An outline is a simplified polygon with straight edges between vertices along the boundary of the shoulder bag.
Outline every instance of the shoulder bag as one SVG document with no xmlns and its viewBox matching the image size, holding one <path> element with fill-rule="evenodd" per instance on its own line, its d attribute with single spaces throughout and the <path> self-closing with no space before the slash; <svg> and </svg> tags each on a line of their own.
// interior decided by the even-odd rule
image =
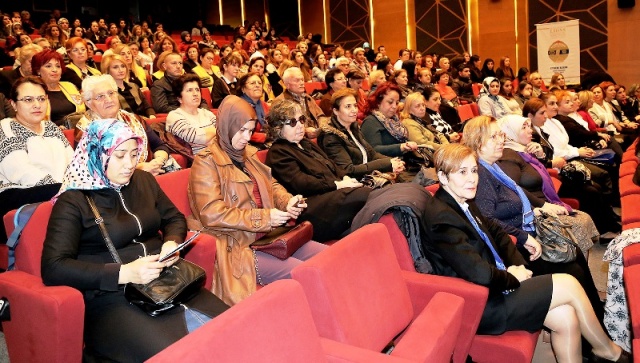
<svg viewBox="0 0 640 363">
<path fill-rule="evenodd" d="M 126 283 L 124 290 L 125 298 L 133 305 L 137 306 L 150 316 L 154 317 L 163 313 L 191 300 L 200 290 L 204 285 L 206 276 L 204 271 L 201 267 L 179 257 L 177 262 L 163 270 L 157 278 L 146 284 Z M 91 209 L 95 217 L 95 221 L 99 228 L 111 255 L 117 264 L 122 262 L 110 238 L 103 220 L 91 196 L 85 195 Z"/>
<path fill-rule="evenodd" d="M 283 226 L 276 228 L 251 244 L 252 249 L 266 253 L 283 260 L 288 258 L 307 242 L 310 241 L 313 235 L 313 226 L 309 221 L 305 221 L 295 226 Z"/>
<path fill-rule="evenodd" d="M 579 253 L 579 248 L 576 242 L 576 238 L 571 230 L 571 226 L 560 221 L 557 217 L 541 211 L 540 215 L 536 216 L 534 222 L 537 235 L 536 239 L 541 244 L 542 250 L 541 258 L 546 261 L 557 263 L 565 263 L 575 261 L 577 253 Z"/>
</svg>

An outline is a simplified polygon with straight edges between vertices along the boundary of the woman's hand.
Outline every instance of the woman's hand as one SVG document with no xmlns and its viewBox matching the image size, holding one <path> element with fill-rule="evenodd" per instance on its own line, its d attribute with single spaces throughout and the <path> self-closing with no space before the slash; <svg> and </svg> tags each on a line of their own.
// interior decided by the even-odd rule
<svg viewBox="0 0 640 363">
<path fill-rule="evenodd" d="M 537 259 L 541 256 L 542 250 L 540 243 L 533 237 L 529 234 L 527 240 L 524 245 L 524 246 L 530 254 L 530 261 L 533 261 Z"/>
<path fill-rule="evenodd" d="M 512 265 L 507 268 L 507 272 L 511 274 L 515 277 L 521 282 L 526 280 L 532 277 L 532 273 L 531 271 L 526 269 L 523 265 Z"/>
<path fill-rule="evenodd" d="M 336 184 L 337 189 L 348 188 L 354 188 L 361 187 L 364 185 L 355 179 L 347 176 L 344 176 L 342 180 L 336 181 L 333 182 Z"/>
<path fill-rule="evenodd" d="M 530 142 L 526 147 L 526 151 L 527 153 L 535 155 L 537 158 L 541 158 L 545 156 L 544 150 L 543 149 L 539 143 L 534 142 Z"/>
<path fill-rule="evenodd" d="M 271 210 L 270 208 L 270 226 L 273 227 L 277 227 L 282 225 L 288 222 L 290 220 L 289 219 L 293 218 L 291 214 L 289 212 L 285 212 L 277 209 L 276 208 L 272 208 Z"/>
<path fill-rule="evenodd" d="M 557 158 L 553 158 L 551 163 L 553 168 L 560 169 L 566 165 L 567 163 L 565 159 L 561 157 L 555 157 Z"/>
<path fill-rule="evenodd" d="M 174 241 L 166 241 L 162 246 L 160 254 L 159 253 L 160 258 L 164 256 L 168 253 L 177 248 L 178 244 Z M 164 261 L 165 266 L 168 267 L 174 264 L 179 258 L 179 252 L 175 252 L 172 257 L 169 258 Z"/>
<path fill-rule="evenodd" d="M 150 256 L 142 257 L 130 263 L 122 265 L 120 269 L 118 283 L 123 284 L 129 283 L 144 284 L 148 283 L 158 277 L 165 265 L 165 263 L 158 262 L 160 255 L 152 255 Z"/>
<path fill-rule="evenodd" d="M 595 152 L 590 148 L 584 147 L 582 147 L 578 149 L 579 155 L 580 157 L 585 158 L 590 158 L 594 156 L 595 154 Z"/>
<path fill-rule="evenodd" d="M 317 138 L 318 135 L 320 130 L 318 128 L 310 127 L 305 127 L 305 133 L 306 137 L 310 139 Z"/>
<path fill-rule="evenodd" d="M 416 142 L 410 141 L 400 145 L 401 151 L 404 152 L 414 151 L 417 150 L 418 146 Z"/>
<path fill-rule="evenodd" d="M 286 209 L 293 219 L 297 219 L 297 218 L 307 206 L 305 199 L 301 195 L 298 195 L 294 196 L 288 201 Z"/>
<path fill-rule="evenodd" d="M 393 171 L 393 172 L 397 173 L 401 172 L 405 170 L 405 165 L 404 161 L 396 157 L 390 159 Z"/>
<path fill-rule="evenodd" d="M 451 132 L 449 135 L 449 140 L 451 143 L 455 143 L 460 141 L 461 135 L 456 132 Z"/>
<path fill-rule="evenodd" d="M 610 138 L 611 136 L 605 133 L 597 133 L 599 137 L 608 143 L 610 140 Z"/>
<path fill-rule="evenodd" d="M 542 209 L 546 212 L 550 214 L 563 215 L 568 215 L 569 213 L 566 207 L 559 205 L 551 203 L 545 202 L 545 203 L 542 207 Z"/>
</svg>

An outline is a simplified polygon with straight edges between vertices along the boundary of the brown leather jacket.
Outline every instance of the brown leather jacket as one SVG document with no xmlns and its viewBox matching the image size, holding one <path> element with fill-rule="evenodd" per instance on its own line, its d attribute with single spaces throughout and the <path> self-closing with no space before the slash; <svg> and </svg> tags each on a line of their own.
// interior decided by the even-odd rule
<svg viewBox="0 0 640 363">
<path fill-rule="evenodd" d="M 233 164 L 230 158 L 220 147 L 215 138 L 207 148 L 196 155 L 191 170 L 188 191 L 192 215 L 188 217 L 188 228 L 199 229 L 203 227 L 206 233 L 214 235 L 217 239 L 216 274 L 213 284 L 213 292 L 227 304 L 232 305 L 251 295 L 256 289 L 256 273 L 254 255 L 249 245 L 256 240 L 256 233 L 270 232 L 270 208 L 286 210 L 286 206 L 292 195 L 272 177 L 270 168 L 258 161 L 256 155 L 257 149 L 248 145 L 245 150 L 245 166 L 257 181 L 264 208 L 257 209 L 253 194 L 254 185 L 250 178 Z"/>
</svg>

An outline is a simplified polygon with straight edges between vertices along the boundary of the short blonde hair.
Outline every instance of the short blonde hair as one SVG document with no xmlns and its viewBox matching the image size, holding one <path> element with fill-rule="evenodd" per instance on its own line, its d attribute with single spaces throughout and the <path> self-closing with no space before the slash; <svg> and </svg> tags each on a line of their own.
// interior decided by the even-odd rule
<svg viewBox="0 0 640 363">
<path fill-rule="evenodd" d="M 579 106 L 578 110 L 582 110 L 587 111 L 589 107 L 589 101 L 593 100 L 593 96 L 594 96 L 593 92 L 589 90 L 583 90 L 579 92 L 578 93 Z"/>
<path fill-rule="evenodd" d="M 374 70 L 376 71 L 372 71 L 369 76 L 369 84 L 370 86 L 374 85 L 375 80 L 376 80 L 382 75 L 384 76 L 385 74 L 383 70 Z"/>
<path fill-rule="evenodd" d="M 477 162 L 477 155 L 470 147 L 460 144 L 455 143 L 451 144 L 443 145 L 434 153 L 434 165 L 436 172 L 441 172 L 447 176 L 452 173 L 457 171 L 460 167 L 461 163 L 471 154 Z"/>
<path fill-rule="evenodd" d="M 101 67 L 101 72 L 108 75 L 109 73 L 109 68 L 111 64 L 114 61 L 118 61 L 122 62 L 125 66 L 127 70 L 127 75 L 130 71 L 129 67 L 126 63 L 124 57 L 123 57 L 119 54 L 110 54 L 108 55 L 103 57 L 100 63 Z"/>
<path fill-rule="evenodd" d="M 478 152 L 490 137 L 490 125 L 496 122 L 495 118 L 490 116 L 486 116 L 477 116 L 466 122 L 462 139 L 462 143 L 472 149 L 473 151 Z"/>
<path fill-rule="evenodd" d="M 422 101 L 422 102 L 426 102 L 426 101 L 423 95 L 419 92 L 413 92 L 408 95 L 405 99 L 404 103 L 404 107 L 401 113 L 400 112 L 401 119 L 407 119 L 411 118 L 410 109 L 414 104 L 415 103 Z"/>
</svg>

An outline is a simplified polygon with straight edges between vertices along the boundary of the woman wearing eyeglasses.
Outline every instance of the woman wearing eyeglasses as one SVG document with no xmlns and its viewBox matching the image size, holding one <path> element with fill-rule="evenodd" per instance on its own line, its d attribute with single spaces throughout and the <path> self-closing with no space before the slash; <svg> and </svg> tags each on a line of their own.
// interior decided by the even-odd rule
<svg viewBox="0 0 640 363">
<path fill-rule="evenodd" d="M 15 82 L 10 93 L 11 110 L 15 110 L 15 116 L 4 118 L 0 123 L 0 216 L 25 204 L 45 201 L 54 196 L 59 190 L 64 172 L 73 155 L 73 149 L 59 128 L 52 121 L 46 121 L 47 96 L 45 83 L 38 77 L 29 76 L 19 79 Z M 0 242 L 7 242 L 4 224 L 0 223 Z"/>
<path fill-rule="evenodd" d="M 553 263 L 545 261 L 539 258 L 542 250 L 540 245 L 535 238 L 535 231 L 534 216 L 543 212 L 554 215 L 568 215 L 569 211 L 565 205 L 555 204 L 522 188 L 502 170 L 501 165 L 497 163 L 503 155 L 506 136 L 495 119 L 488 116 L 479 116 L 467 121 L 464 131 L 463 143 L 471 148 L 478 156 L 478 184 L 475 196 L 475 202 L 483 216 L 494 219 L 506 232 L 516 237 L 518 249 L 528 262 L 529 268 L 535 276 L 551 273 L 567 273 L 573 275 L 580 282 L 588 296 L 598 317 L 601 322 L 605 314 L 584 255 L 578 252 L 576 261 L 569 263 Z M 589 247 L 593 244 L 583 240 L 582 244 Z M 539 147 L 532 148 L 532 152 L 541 152 Z M 586 231 L 580 235 L 591 237 Z"/>
<path fill-rule="evenodd" d="M 262 252 L 252 250 L 249 245 L 273 229 L 299 217 L 307 206 L 301 195 L 292 195 L 272 177 L 270 169 L 256 158 L 257 149 L 248 144 L 256 123 L 256 114 L 252 106 L 237 96 L 229 95 L 222 102 L 218 110 L 217 135 L 203 151 L 196 155 L 191 170 L 188 190 L 192 214 L 188 219 L 188 228 L 201 229 L 215 236 L 217 243 L 213 292 L 225 302 L 232 305 L 251 295 L 255 290 L 256 284 L 265 285 L 278 279 L 289 278 L 291 270 L 303 261 L 324 250 L 327 246 L 311 241 L 307 242 L 290 257 L 283 260 Z"/>
<path fill-rule="evenodd" d="M 314 240 L 322 242 L 338 238 L 350 228 L 351 222 L 365 204 L 372 189 L 365 187 L 355 179 L 346 175 L 345 171 L 326 155 L 318 145 L 305 137 L 304 118 L 299 104 L 291 100 L 278 99 L 272 105 L 269 115 L 269 136 L 275 140 L 267 154 L 266 164 L 271 167 L 272 174 L 287 190 L 307 197 L 307 207 L 299 217 L 300 221 L 310 221 L 314 227 Z M 350 93 L 338 91 L 334 95 L 347 95 L 348 99 L 343 101 L 351 106 L 355 105 L 355 99 Z"/>
<path fill-rule="evenodd" d="M 156 175 L 164 173 L 164 167 L 169 167 L 176 161 L 172 158 L 169 158 L 169 150 L 167 146 L 151 128 L 139 116 L 121 109 L 118 94 L 118 87 L 113 78 L 109 75 L 103 75 L 85 78 L 82 85 L 83 93 L 83 97 L 89 109 L 78 122 L 76 127 L 80 131 L 77 136 L 78 139 L 93 120 L 106 119 L 117 119 L 127 124 L 142 140 L 143 144 L 142 153 L 137 168 L 141 169 Z M 152 157 L 148 158 L 148 150 L 152 151 Z"/>
</svg>

